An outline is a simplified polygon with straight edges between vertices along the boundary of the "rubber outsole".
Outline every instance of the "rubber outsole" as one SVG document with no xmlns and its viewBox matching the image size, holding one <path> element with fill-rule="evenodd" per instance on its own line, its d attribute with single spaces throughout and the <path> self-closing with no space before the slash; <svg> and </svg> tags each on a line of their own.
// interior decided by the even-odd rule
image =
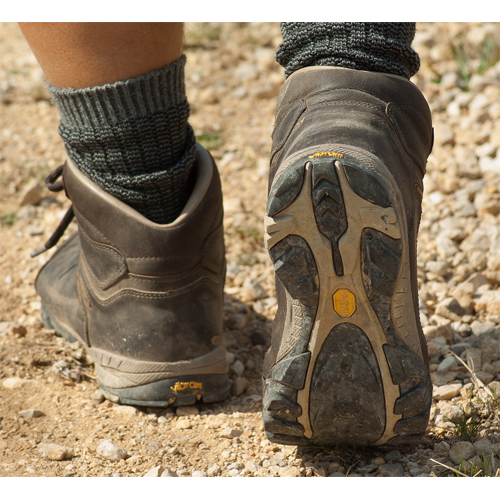
<svg viewBox="0 0 500 500">
<path fill-rule="evenodd" d="M 225 400 L 229 395 L 231 386 L 228 374 L 199 374 L 195 375 L 183 375 L 165 378 L 148 383 L 126 388 L 109 388 L 98 379 L 99 386 L 107 399 L 115 403 L 136 406 L 159 407 L 192 405 L 198 402 L 211 403 Z M 56 330 L 59 335 L 71 342 L 81 341 L 75 332 L 70 332 L 68 328 L 58 322 L 55 317 L 46 306 L 42 304 L 41 312 L 42 320 L 46 328 Z M 101 368 L 94 360 L 97 372 Z"/>
<path fill-rule="evenodd" d="M 211 403 L 224 400 L 229 396 L 230 386 L 227 375 L 212 375 L 182 376 L 164 379 L 148 384 L 126 389 L 111 389 L 100 383 L 99 385 L 107 399 L 116 403 L 137 406 L 159 407 L 193 405 L 198 402 Z"/>
<path fill-rule="evenodd" d="M 401 195 L 387 168 L 372 158 L 368 166 L 354 148 L 342 146 L 327 153 L 302 155 L 292 162 L 271 187 L 265 221 L 265 241 L 275 268 L 276 277 L 287 292 L 286 313 L 276 362 L 267 375 L 264 387 L 263 418 L 267 437 L 273 442 L 302 445 L 329 445 L 339 443 L 355 445 L 412 444 L 420 440 L 427 426 L 432 394 L 432 384 L 420 350 L 416 311 L 408 309 L 409 279 L 408 234 Z"/>
</svg>

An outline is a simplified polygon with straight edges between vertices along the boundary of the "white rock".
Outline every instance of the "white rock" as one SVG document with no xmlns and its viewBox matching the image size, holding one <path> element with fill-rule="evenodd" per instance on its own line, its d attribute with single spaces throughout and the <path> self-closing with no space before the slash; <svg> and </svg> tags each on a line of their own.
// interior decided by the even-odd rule
<svg viewBox="0 0 500 500">
<path fill-rule="evenodd" d="M 448 263 L 445 261 L 428 261 L 425 266 L 426 270 L 430 272 L 439 276 L 445 276 L 448 271 Z"/>
<path fill-rule="evenodd" d="M 225 198 L 223 202 L 224 210 L 225 213 L 228 214 L 244 212 L 245 210 L 242 200 L 239 198 Z"/>
<path fill-rule="evenodd" d="M 457 287 L 450 291 L 450 295 L 456 299 L 460 305 L 464 310 L 464 312 L 471 312 L 472 296 L 474 291 L 474 287 L 472 283 L 460 283 Z"/>
<path fill-rule="evenodd" d="M 231 439 L 239 437 L 243 433 L 243 429 L 235 429 L 228 427 L 221 432 L 220 436 L 229 439 Z M 226 457 L 227 458 L 230 456 Z"/>
<path fill-rule="evenodd" d="M 239 360 L 237 360 L 231 365 L 231 369 L 237 376 L 241 376 L 244 372 L 245 368 L 243 363 Z"/>
<path fill-rule="evenodd" d="M 188 419 L 184 418 L 179 418 L 176 423 L 175 426 L 176 429 L 183 430 L 190 429 L 192 425 L 190 421 Z"/>
<path fill-rule="evenodd" d="M 224 428 L 220 434 L 220 437 L 228 439 L 233 439 L 232 430 L 230 427 L 226 427 L 225 430 Z"/>
<path fill-rule="evenodd" d="M 223 425 L 223 420 L 218 417 L 214 415 L 209 415 L 206 420 L 205 423 L 205 427 L 208 428 L 219 428 Z"/>
<path fill-rule="evenodd" d="M 462 388 L 462 384 L 451 384 L 438 387 L 433 385 L 433 398 L 439 400 L 449 400 L 456 396 L 460 393 L 460 389 Z"/>
<path fill-rule="evenodd" d="M 449 356 L 444 359 L 439 365 L 437 369 L 437 373 L 443 374 L 449 372 L 450 368 L 456 366 L 457 366 L 458 362 L 454 356 Z"/>
<path fill-rule="evenodd" d="M 460 82 L 457 73 L 453 71 L 449 71 L 445 73 L 441 76 L 439 86 L 445 90 L 456 89 Z"/>
<path fill-rule="evenodd" d="M 468 237 L 464 239 L 460 246 L 461 250 L 466 253 L 469 253 L 475 250 L 480 250 L 486 252 L 490 249 L 492 238 L 493 233 L 488 230 L 488 231 L 483 227 L 479 227 L 472 232 Z"/>
<path fill-rule="evenodd" d="M 440 204 L 446 200 L 446 196 L 438 190 L 427 195 L 427 200 L 434 207 Z"/>
<path fill-rule="evenodd" d="M 497 331 L 497 327 L 494 323 L 490 322 L 486 322 L 474 321 L 470 324 L 472 331 L 475 336 L 480 337 L 494 332 Z"/>
<path fill-rule="evenodd" d="M 477 249 L 469 253 L 468 258 L 469 264 L 475 269 L 480 271 L 485 269 L 487 262 L 487 256 L 485 252 L 481 250 Z"/>
<path fill-rule="evenodd" d="M 161 477 L 163 472 L 165 471 L 164 467 L 160 465 L 149 470 L 143 477 Z"/>
<path fill-rule="evenodd" d="M 456 405 L 448 404 L 443 406 L 440 411 L 440 415 L 444 421 L 450 421 L 456 423 L 460 422 L 464 418 L 464 413 L 462 409 Z M 440 419 L 436 419 L 436 424 L 438 424 Z"/>
<path fill-rule="evenodd" d="M 493 392 L 491 393 L 496 394 L 496 396 L 500 396 L 500 381 L 494 381 L 489 384 L 488 383 L 488 388 Z"/>
<path fill-rule="evenodd" d="M 434 130 L 435 142 L 440 145 L 445 145 L 453 142 L 454 135 L 453 130 L 448 124 L 441 122 L 435 122 L 433 126 L 434 126 Z"/>
<path fill-rule="evenodd" d="M 97 454 L 103 458 L 113 461 L 118 461 L 125 458 L 128 454 L 126 450 L 118 446 L 109 440 L 102 440 L 98 447 L 96 449 Z"/>
<path fill-rule="evenodd" d="M 245 464 L 245 469 L 252 473 L 257 471 L 258 467 L 253 461 L 247 461 Z"/>
<path fill-rule="evenodd" d="M 484 157 L 480 159 L 479 164 L 480 170 L 483 172 L 487 172 L 492 171 L 490 172 L 500 173 L 500 155 L 493 159 L 492 159 L 488 157 Z"/>
<path fill-rule="evenodd" d="M 233 382 L 231 388 L 231 394 L 234 396 L 239 396 L 244 393 L 246 389 L 247 389 L 249 384 L 247 379 L 243 377 L 237 377 Z"/>
<path fill-rule="evenodd" d="M 118 406 L 114 407 L 114 412 L 119 415 L 127 418 L 131 418 L 137 415 L 138 414 L 138 410 L 134 407 L 130 406 Z"/>
<path fill-rule="evenodd" d="M 436 314 L 451 320 L 452 321 L 458 321 L 462 315 L 463 316 L 465 312 L 456 299 L 452 297 L 448 297 L 436 305 Z"/>
<path fill-rule="evenodd" d="M 490 104 L 491 101 L 483 94 L 481 93 L 477 93 L 472 99 L 469 104 L 469 111 L 477 111 L 482 109 L 486 107 Z"/>
<path fill-rule="evenodd" d="M 178 477 L 177 473 L 174 471 L 170 469 L 165 469 L 163 473 L 162 472 L 161 477 Z"/>
<path fill-rule="evenodd" d="M 473 394 L 474 390 L 474 383 L 473 385 L 470 381 L 469 383 L 465 384 L 460 391 L 460 394 L 462 398 L 467 399 Z"/>
<path fill-rule="evenodd" d="M 232 365 L 235 359 L 235 354 L 233 352 L 227 351 L 226 356 L 227 361 L 229 365 Z"/>
<path fill-rule="evenodd" d="M 239 86 L 235 88 L 231 91 L 231 93 L 232 95 L 237 98 L 244 98 L 248 93 L 247 89 L 243 86 Z"/>
<path fill-rule="evenodd" d="M 99 404 L 103 402 L 105 398 L 103 391 L 101 389 L 97 389 L 94 393 L 92 397 L 92 399 L 94 402 Z"/>
<path fill-rule="evenodd" d="M 157 467 L 155 467 L 145 474 L 143 477 L 177 477 L 177 474 L 171 470 L 170 469 L 166 469 L 160 465 Z"/>
<path fill-rule="evenodd" d="M 25 383 L 25 379 L 24 379 L 17 377 L 12 377 L 10 378 L 4 379 L 2 382 L 2 386 L 6 389 L 16 389 L 22 387 Z"/>
<path fill-rule="evenodd" d="M 282 477 L 299 477 L 301 476 L 300 472 L 298 468 L 294 466 L 290 466 L 288 467 L 280 468 L 279 472 L 279 476 Z"/>
<path fill-rule="evenodd" d="M 455 243 L 450 239 L 446 237 L 441 235 L 436 238 L 436 244 L 437 250 L 440 256 L 444 259 L 454 256 L 457 252 L 457 247 Z"/>
<path fill-rule="evenodd" d="M 207 473 L 208 476 L 211 477 L 217 476 L 220 472 L 220 466 L 217 464 L 215 464 L 208 468 Z"/>
<path fill-rule="evenodd" d="M 241 470 L 245 468 L 245 464 L 241 462 L 234 462 L 227 467 L 227 470 L 231 470 L 235 469 L 237 470 Z"/>
<path fill-rule="evenodd" d="M 451 342 L 453 339 L 452 329 L 448 326 L 444 326 L 428 325 L 423 328 L 424 335 L 428 341 L 434 340 L 436 338 L 441 337 L 445 339 L 446 341 Z"/>
<path fill-rule="evenodd" d="M 28 409 L 24 410 L 21 410 L 19 413 L 23 418 L 27 420 L 39 417 L 44 416 L 44 413 L 42 411 L 35 409 Z"/>
<path fill-rule="evenodd" d="M 50 460 L 59 461 L 72 458 L 74 453 L 72 448 L 64 446 L 59 445 L 54 443 L 43 443 L 43 442 L 38 445 L 38 450 L 42 457 L 46 458 Z"/>
<path fill-rule="evenodd" d="M 472 93 L 473 92 L 482 92 L 491 82 L 492 81 L 488 78 L 483 76 L 484 75 L 473 74 L 469 82 L 469 87 Z"/>
</svg>

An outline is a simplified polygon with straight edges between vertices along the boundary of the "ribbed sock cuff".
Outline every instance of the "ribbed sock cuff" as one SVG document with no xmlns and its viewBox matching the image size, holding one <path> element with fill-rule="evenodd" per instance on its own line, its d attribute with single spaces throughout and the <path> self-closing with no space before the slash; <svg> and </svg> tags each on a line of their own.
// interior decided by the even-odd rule
<svg viewBox="0 0 500 500">
<path fill-rule="evenodd" d="M 80 170 L 108 193 L 126 203 L 154 222 L 164 224 L 175 220 L 184 207 L 192 190 L 191 172 L 195 159 L 196 143 L 193 131 L 188 123 L 189 111 L 184 82 L 184 68 L 187 57 L 183 56 L 179 60 L 163 68 L 138 77 L 100 86 L 83 89 L 60 89 L 49 85 L 49 90 L 61 116 L 59 131 L 69 156 Z"/>
<path fill-rule="evenodd" d="M 420 63 L 418 55 L 411 47 L 416 28 L 414 23 L 359 23 L 321 22 L 319 23 L 281 23 L 283 42 L 277 50 L 276 59 L 285 69 L 286 78 L 302 67 L 324 65 L 371 71 L 390 73 L 410 79 L 418 71 Z"/>
<path fill-rule="evenodd" d="M 184 69 L 187 57 L 183 55 L 179 60 L 165 67 L 141 76 L 99 86 L 82 89 L 62 88 L 56 88 L 49 83 L 48 88 L 61 116 L 61 124 L 65 127 L 73 128 L 96 127 L 112 126 L 120 122 L 131 120 L 167 110 L 186 102 L 186 96 L 184 78 Z"/>
</svg>

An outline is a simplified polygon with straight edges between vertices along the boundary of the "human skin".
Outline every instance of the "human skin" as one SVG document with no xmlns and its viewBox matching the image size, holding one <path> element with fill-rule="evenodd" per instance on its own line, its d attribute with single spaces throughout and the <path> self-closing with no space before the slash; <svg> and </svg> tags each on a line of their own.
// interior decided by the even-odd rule
<svg viewBox="0 0 500 500">
<path fill-rule="evenodd" d="M 18 23 L 51 86 L 62 88 L 84 88 L 97 86 L 139 76 L 163 67 L 179 59 L 183 52 L 183 23 Z"/>
</svg>

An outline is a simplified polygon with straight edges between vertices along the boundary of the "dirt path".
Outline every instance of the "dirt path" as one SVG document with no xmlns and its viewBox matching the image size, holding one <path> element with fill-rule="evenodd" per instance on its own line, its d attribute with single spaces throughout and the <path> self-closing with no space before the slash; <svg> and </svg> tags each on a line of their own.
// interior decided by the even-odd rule
<svg viewBox="0 0 500 500">
<path fill-rule="evenodd" d="M 233 394 L 225 403 L 165 410 L 121 407 L 101 398 L 92 364 L 79 344 L 70 344 L 42 326 L 39 314 L 40 302 L 32 285 L 39 267 L 50 258 L 51 251 L 33 260 L 28 256 L 48 238 L 69 204 L 62 194 L 38 193 L 36 186 L 65 159 L 65 150 L 57 133 L 58 115 L 44 86 L 44 77 L 16 24 L 0 23 L 0 115 L 1 119 L 0 188 L 0 476 L 142 476 L 146 473 L 185 476 L 319 476 L 332 475 L 405 476 L 454 475 L 448 468 L 436 464 L 433 459 L 473 476 L 474 468 L 486 471 L 486 463 L 476 460 L 487 447 L 489 474 L 495 475 L 500 459 L 499 407 L 483 392 L 469 392 L 470 374 L 458 365 L 452 365 L 446 378 L 435 378 L 447 351 L 461 344 L 478 352 L 480 370 L 489 369 L 491 388 L 498 380 L 500 306 L 495 310 L 479 306 L 476 291 L 495 293 L 500 280 L 494 275 L 500 268 L 491 252 L 475 258 L 473 270 L 464 269 L 477 245 L 469 250 L 456 247 L 449 255 L 436 244 L 437 221 L 454 212 L 455 193 L 475 180 L 487 179 L 488 184 L 475 189 L 491 207 L 483 210 L 497 222 L 498 211 L 490 204 L 498 201 L 498 190 L 491 188 L 499 174 L 483 173 L 478 166 L 482 158 L 498 160 L 498 98 L 500 77 L 490 69 L 492 84 L 477 84 L 484 102 L 476 104 L 483 114 L 469 125 L 469 137 L 488 154 L 471 158 L 466 171 L 467 143 L 458 139 L 460 121 L 470 117 L 463 106 L 453 113 L 459 89 L 454 88 L 453 75 L 459 80 L 459 67 L 450 49 L 450 39 L 467 35 L 475 25 L 419 25 L 418 48 L 427 59 L 415 81 L 430 99 L 437 125 L 436 144 L 438 151 L 430 164 L 426 192 L 435 195 L 427 204 L 429 217 L 424 215 L 420 245 L 421 312 L 431 347 L 435 389 L 459 384 L 457 391 L 448 398 L 435 399 L 428 434 L 421 445 L 410 450 L 356 449 L 345 448 L 309 450 L 271 444 L 265 437 L 261 420 L 262 399 L 261 370 L 263 355 L 268 346 L 276 304 L 272 266 L 264 249 L 262 221 L 266 202 L 267 170 L 275 103 L 284 76 L 273 55 L 281 39 L 278 24 L 187 24 L 186 35 L 188 60 L 186 74 L 192 124 L 199 139 L 216 157 L 223 181 L 228 272 L 224 310 L 225 335 L 232 362 Z M 466 301 L 460 301 L 461 312 L 436 309 L 463 282 L 475 276 L 480 275 L 472 285 L 476 298 L 465 311 Z M 454 408 L 468 404 L 472 418 L 463 420 L 467 430 L 477 421 L 477 431 L 457 437 L 460 415 L 444 419 Z M 474 232 L 481 207 L 477 214 L 466 216 L 462 233 L 449 238 L 456 246 Z M 451 448 L 458 441 L 469 443 L 468 457 L 474 464 L 457 463 Z M 109 440 L 126 452 L 115 449 L 117 461 L 102 457 L 101 441 Z M 481 46 L 491 29 L 482 27 L 469 46 Z M 484 335 L 473 329 L 474 322 L 493 327 Z M 454 160 L 455 181 L 445 174 Z M 29 190 L 33 204 L 20 205 Z M 440 262 L 448 263 L 447 272 L 440 271 Z M 44 448 L 43 443 L 59 445 L 57 449 Z M 73 222 L 65 237 L 77 229 Z M 256 279 L 260 286 L 252 286 L 250 278 Z M 485 124 L 476 133 L 475 123 Z M 490 126 L 487 138 L 482 130 Z M 440 75 L 441 83 L 432 82 Z"/>
</svg>

